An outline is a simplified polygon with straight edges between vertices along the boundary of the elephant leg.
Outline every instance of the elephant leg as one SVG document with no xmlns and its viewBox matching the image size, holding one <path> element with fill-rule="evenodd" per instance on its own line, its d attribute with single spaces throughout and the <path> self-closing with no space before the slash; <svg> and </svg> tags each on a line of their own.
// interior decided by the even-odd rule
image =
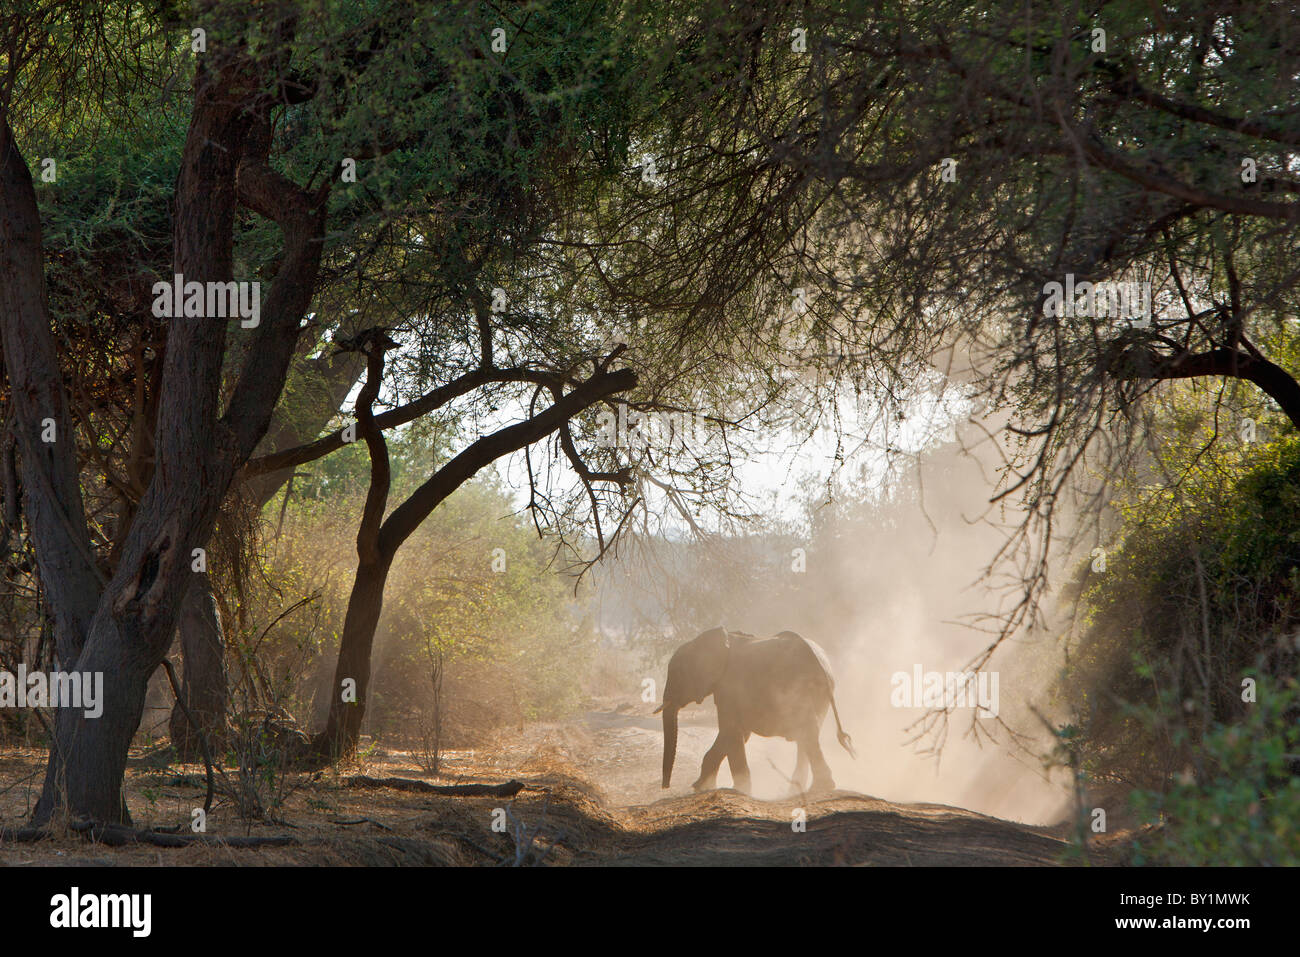
<svg viewBox="0 0 1300 957">
<path fill-rule="evenodd" d="M 727 754 L 727 748 L 723 733 L 720 732 L 704 757 L 699 778 L 692 784 L 692 788 L 696 791 L 710 790 L 716 788 L 716 777 L 722 761 Z"/>
<path fill-rule="evenodd" d="M 733 787 L 747 794 L 752 792 L 752 782 L 745 750 L 745 741 L 748 736 L 736 735 L 731 739 L 731 746 L 728 752 L 728 761 L 733 780 Z"/>
<path fill-rule="evenodd" d="M 805 754 L 811 766 L 813 773 L 812 787 L 814 791 L 834 790 L 835 783 L 830 769 L 825 759 L 820 746 L 818 730 L 815 726 L 805 737 L 801 745 L 801 752 Z"/>
<path fill-rule="evenodd" d="M 801 741 L 797 745 L 797 757 L 796 764 L 791 776 L 791 796 L 797 796 L 805 790 L 810 768 L 810 763 L 807 752 Z"/>
</svg>

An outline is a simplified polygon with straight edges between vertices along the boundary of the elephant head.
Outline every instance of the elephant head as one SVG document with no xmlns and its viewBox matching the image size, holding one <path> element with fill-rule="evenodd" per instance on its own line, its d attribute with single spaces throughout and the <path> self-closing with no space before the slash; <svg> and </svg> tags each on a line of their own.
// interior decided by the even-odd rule
<svg viewBox="0 0 1300 957">
<path fill-rule="evenodd" d="M 720 627 L 705 632 L 676 650 L 669 662 L 667 680 L 664 688 L 663 703 L 654 713 L 663 712 L 664 744 L 662 787 L 669 788 L 676 753 L 678 730 L 678 711 L 687 704 L 701 702 L 713 692 L 727 665 L 729 650 L 728 633 Z"/>
</svg>

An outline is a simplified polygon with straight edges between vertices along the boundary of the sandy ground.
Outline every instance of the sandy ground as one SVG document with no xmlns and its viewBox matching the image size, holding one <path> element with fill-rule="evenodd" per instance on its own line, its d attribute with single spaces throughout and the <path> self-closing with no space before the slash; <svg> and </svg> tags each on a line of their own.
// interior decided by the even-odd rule
<svg viewBox="0 0 1300 957">
<path fill-rule="evenodd" d="M 942 805 L 893 803 L 849 791 L 781 797 L 782 769 L 771 761 L 762 787 L 755 758 L 755 798 L 727 788 L 698 795 L 688 790 L 715 732 L 702 715 L 683 721 L 673 789 L 659 789 L 662 738 L 657 720 L 628 705 L 589 713 L 564 724 L 536 724 L 506 733 L 498 749 L 448 752 L 439 775 L 423 772 L 410 753 L 375 749 L 355 765 L 315 774 L 274 775 L 262 787 L 265 801 L 274 789 L 287 795 L 267 820 L 249 821 L 227 795 L 218 794 L 207 822 L 207 836 L 289 837 L 290 846 L 243 848 L 207 844 L 165 849 L 144 844 L 110 848 L 73 834 L 31 843 L 0 842 L 0 865 L 268 865 L 287 864 L 534 865 L 1050 865 L 1075 862 L 1058 828 L 1032 827 Z M 205 792 L 202 766 L 159 766 L 156 753 L 134 752 L 126 785 L 137 828 L 187 825 Z M 0 827 L 21 827 L 39 790 L 42 751 L 0 751 Z M 437 784 L 522 782 L 528 787 L 513 798 L 451 796 L 361 785 L 357 777 L 412 779 Z M 1124 834 L 1092 851 L 1092 863 L 1118 863 Z"/>
</svg>

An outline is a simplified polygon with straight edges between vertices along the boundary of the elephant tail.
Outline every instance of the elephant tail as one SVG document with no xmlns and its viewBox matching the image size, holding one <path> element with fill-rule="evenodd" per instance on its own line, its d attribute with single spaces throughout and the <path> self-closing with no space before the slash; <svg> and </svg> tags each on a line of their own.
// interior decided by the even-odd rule
<svg viewBox="0 0 1300 957">
<path fill-rule="evenodd" d="M 834 690 L 835 684 L 829 661 L 821 647 L 816 643 L 793 632 L 786 631 L 779 634 L 780 638 L 796 639 L 804 643 L 817 659 L 826 680 L 825 689 L 836 724 L 838 742 L 855 760 L 857 756 L 850 737 L 843 728 L 835 701 Z"/>
<path fill-rule="evenodd" d="M 832 689 L 829 695 L 832 712 L 835 719 L 837 732 L 837 740 L 844 748 L 852 758 L 856 759 L 857 756 L 850 737 L 843 729 L 835 702 L 834 694 Z"/>
</svg>

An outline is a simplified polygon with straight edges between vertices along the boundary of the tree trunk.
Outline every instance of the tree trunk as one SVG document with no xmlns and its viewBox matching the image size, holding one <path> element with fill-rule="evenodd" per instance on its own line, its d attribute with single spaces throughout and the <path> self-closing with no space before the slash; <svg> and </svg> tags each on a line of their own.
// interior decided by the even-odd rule
<svg viewBox="0 0 1300 957">
<path fill-rule="evenodd" d="M 228 703 L 228 686 L 222 623 L 209 576 L 198 572 L 190 585 L 182 604 L 178 629 L 183 659 L 181 698 L 173 707 L 169 723 L 171 742 L 181 761 L 195 761 L 203 757 L 199 734 L 205 735 L 212 750 L 219 750 L 219 743 L 224 734 Z M 198 727 L 191 724 L 191 717 Z"/>
<path fill-rule="evenodd" d="M 220 504 L 237 465 L 238 435 L 218 419 L 222 368 L 227 328 L 223 320 L 170 320 L 156 433 L 156 468 L 126 537 L 118 569 L 102 596 L 76 670 L 103 675 L 103 714 L 87 719 L 81 709 L 61 708 L 57 715 L 45 787 L 34 814 L 34 824 L 44 824 L 60 807 L 102 823 L 120 823 L 128 817 L 120 792 L 129 744 L 141 718 L 148 681 L 172 642 L 179 605 L 192 579 L 191 549 L 209 538 Z M 193 113 L 176 189 L 174 270 L 190 281 L 231 281 L 236 172 L 248 121 L 240 102 L 231 98 L 217 75 L 200 69 Z"/>
<path fill-rule="evenodd" d="M 371 668 L 371 655 L 374 637 L 382 610 L 384 588 L 392 562 L 382 559 L 377 562 L 363 564 L 358 567 L 348 604 L 331 695 L 329 714 L 325 731 L 316 740 L 314 750 L 321 757 L 335 760 L 354 752 L 365 714 Z M 349 692 L 355 691 L 354 700 L 345 701 L 345 681 Z"/>
<path fill-rule="evenodd" d="M 121 791 L 130 742 L 140 722 L 149 678 L 156 666 L 144 645 L 144 635 L 136 630 L 124 631 L 110 615 L 98 615 L 85 649 L 77 664 L 78 671 L 103 674 L 102 715 L 87 718 L 83 709 L 63 707 L 56 714 L 53 740 L 42 793 L 31 818 L 34 826 L 49 824 L 59 809 L 65 809 L 70 815 L 95 821 L 130 824 L 130 816 Z"/>
<path fill-rule="evenodd" d="M 383 368 L 383 346 L 376 344 L 369 356 L 367 380 L 356 402 L 357 419 L 371 455 L 371 482 L 357 539 L 360 560 L 347 610 L 326 730 L 313 741 L 313 750 L 318 757 L 336 760 L 355 749 L 364 715 L 371 668 L 370 659 L 374 636 L 383 607 L 384 587 L 391 564 L 400 546 L 449 495 L 492 462 L 542 438 L 565 425 L 570 418 L 607 395 L 635 387 L 637 379 L 632 370 L 601 371 L 529 419 L 479 439 L 448 462 L 382 521 L 390 484 L 388 453 L 381 431 L 376 427 L 371 407 L 379 389 Z M 347 690 L 355 700 L 344 701 L 344 682 L 352 681 Z"/>
<path fill-rule="evenodd" d="M 179 631 L 182 659 L 182 699 L 214 749 L 225 731 L 229 705 L 229 683 L 225 665 L 224 642 L 221 621 L 209 578 L 205 572 L 192 584 L 182 607 Z M 337 413 L 365 364 L 354 352 L 317 359 L 307 364 L 315 381 L 317 400 L 310 409 L 304 432 L 314 438 Z M 173 708 L 169 723 L 171 741 L 181 759 L 192 761 L 202 758 L 200 743 L 179 702 Z M 285 417 L 285 410 L 278 407 L 272 423 L 254 454 L 268 454 L 303 443 L 304 438 Z M 257 506 L 265 506 L 290 478 L 295 470 L 291 467 L 249 479 L 248 487 Z M 350 328 L 344 320 L 339 328 Z"/>
<path fill-rule="evenodd" d="M 195 101 L 175 193 L 174 271 L 189 281 L 232 281 L 234 215 L 238 200 L 279 223 L 286 247 L 224 416 L 220 413 L 227 327 L 225 320 L 184 318 L 169 321 L 156 432 L 154 472 L 124 542 L 117 571 L 102 592 L 76 670 L 103 675 L 102 714 L 89 719 L 79 707 L 59 709 L 44 788 L 32 822 L 40 827 L 61 812 L 106 824 L 129 819 L 121 791 L 129 745 L 141 718 L 149 678 L 162 661 L 174 636 L 180 605 L 192 580 L 192 550 L 208 540 L 230 481 L 264 435 L 284 382 L 318 273 L 325 216 L 325 192 L 310 196 L 268 166 L 269 123 L 251 108 L 248 64 L 236 48 L 211 53 L 201 61 L 195 80 Z M 39 480 L 24 462 L 24 485 Z M 38 552 L 50 545 L 48 533 L 36 541 Z M 48 325 L 31 333 L 51 339 Z M 43 371 L 58 382 L 56 366 Z M 12 322 L 1 316 L 8 337 Z"/>
<path fill-rule="evenodd" d="M 40 216 L 33 181 L 12 133 L 4 107 L 0 104 L 0 346 L 14 415 L 13 434 L 20 454 L 25 515 L 36 547 L 36 561 L 54 623 L 56 656 L 63 667 L 71 667 L 79 655 L 99 599 L 103 579 L 92 554 L 81 493 L 72 423 L 58 362 L 46 290 Z"/>
</svg>

